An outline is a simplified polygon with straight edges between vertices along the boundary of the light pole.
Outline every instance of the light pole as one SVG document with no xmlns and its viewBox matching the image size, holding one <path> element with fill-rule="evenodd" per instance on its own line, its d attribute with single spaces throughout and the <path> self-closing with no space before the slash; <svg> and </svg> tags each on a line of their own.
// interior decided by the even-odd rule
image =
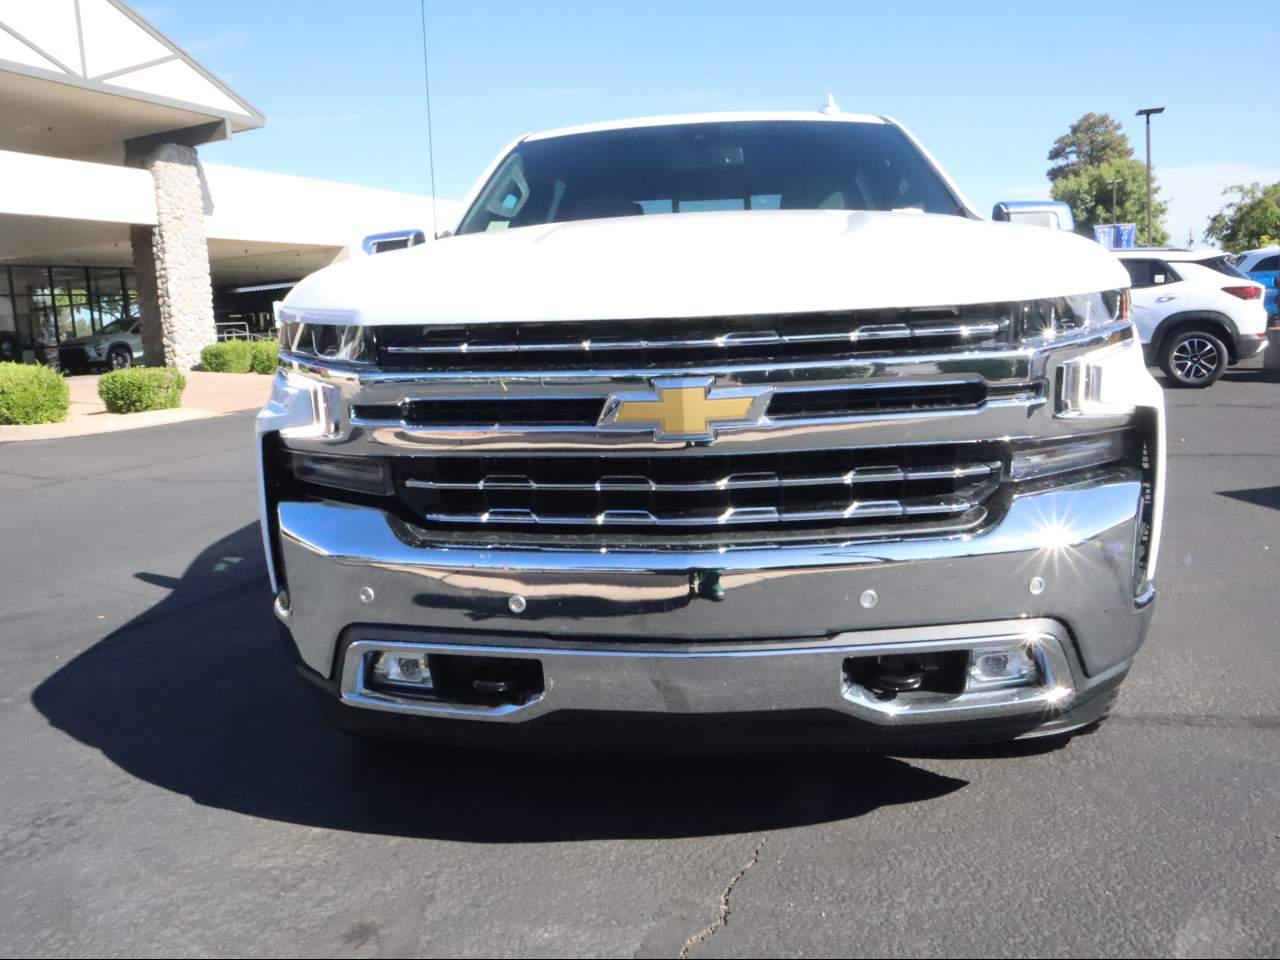
<svg viewBox="0 0 1280 960">
<path fill-rule="evenodd" d="M 1110 179 L 1105 182 L 1111 186 L 1113 197 L 1112 210 L 1113 216 L 1112 220 L 1114 226 L 1118 221 L 1117 204 L 1117 186 L 1123 181 L 1120 179 Z"/>
<path fill-rule="evenodd" d="M 1141 108 L 1134 115 L 1145 117 L 1146 125 L 1146 209 L 1147 229 L 1146 242 L 1148 246 L 1152 246 L 1152 171 L 1151 148 L 1151 115 L 1164 113 L 1165 107 Z"/>
</svg>

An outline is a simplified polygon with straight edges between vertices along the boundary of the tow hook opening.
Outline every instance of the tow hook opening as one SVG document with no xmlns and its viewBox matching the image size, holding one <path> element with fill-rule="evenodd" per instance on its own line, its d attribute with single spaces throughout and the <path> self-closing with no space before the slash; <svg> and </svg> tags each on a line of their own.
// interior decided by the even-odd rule
<svg viewBox="0 0 1280 960">
<path fill-rule="evenodd" d="M 844 682 L 868 689 L 877 699 L 891 700 L 904 693 L 923 693 L 945 695 L 958 695 L 964 692 L 970 656 L 969 650 L 910 653 L 848 658 L 843 661 Z"/>
<path fill-rule="evenodd" d="M 486 707 L 522 706 L 540 697 L 545 689 L 542 664 L 537 659 L 441 654 L 421 654 L 422 667 L 410 668 L 417 682 L 409 683 L 402 679 L 399 666 L 406 658 L 400 652 L 371 653 L 366 676 L 369 688 L 401 696 L 407 695 L 435 702 Z M 384 665 L 389 663 L 394 665 L 390 671 Z"/>
</svg>

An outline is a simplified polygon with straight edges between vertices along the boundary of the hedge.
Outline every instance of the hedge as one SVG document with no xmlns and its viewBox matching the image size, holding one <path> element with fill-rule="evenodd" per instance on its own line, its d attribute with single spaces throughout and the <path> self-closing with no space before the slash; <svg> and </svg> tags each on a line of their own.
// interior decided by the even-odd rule
<svg viewBox="0 0 1280 960">
<path fill-rule="evenodd" d="M 250 372 L 252 363 L 251 342 L 243 340 L 228 340 L 205 346 L 201 352 L 201 365 L 204 370 L 214 372 L 245 373 Z"/>
<path fill-rule="evenodd" d="M 128 413 L 179 407 L 186 380 L 181 372 L 173 368 L 157 368 L 137 367 L 117 370 L 102 375 L 98 383 L 99 394 L 109 412 Z"/>
<path fill-rule="evenodd" d="M 251 371 L 260 374 L 273 374 L 277 368 L 279 361 L 279 345 L 275 339 L 254 341 L 250 342 L 251 356 Z"/>
<path fill-rule="evenodd" d="M 201 353 L 201 366 L 205 371 L 214 372 L 272 374 L 278 365 L 278 343 L 274 340 L 228 340 L 206 346 Z"/>
<path fill-rule="evenodd" d="M 11 362 L 0 362 L 0 424 L 31 424 L 60 422 L 65 420 L 70 402 L 68 384 L 60 374 L 46 366 Z"/>
</svg>

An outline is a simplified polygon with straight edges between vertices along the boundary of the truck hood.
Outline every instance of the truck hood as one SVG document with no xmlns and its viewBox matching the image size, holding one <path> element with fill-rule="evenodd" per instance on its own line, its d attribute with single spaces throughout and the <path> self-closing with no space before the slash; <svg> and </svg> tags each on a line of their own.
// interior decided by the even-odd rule
<svg viewBox="0 0 1280 960">
<path fill-rule="evenodd" d="M 677 214 L 571 222 L 453 237 L 404 250 L 355 259 L 320 270 L 297 284 L 284 302 L 288 309 L 338 314 L 332 319 L 365 324 L 391 324 L 663 318 L 787 313 L 889 307 L 937 306 L 1054 297 L 1129 286 L 1128 275 L 1113 256 L 1089 239 L 1043 227 L 910 212 L 756 211 Z"/>
</svg>

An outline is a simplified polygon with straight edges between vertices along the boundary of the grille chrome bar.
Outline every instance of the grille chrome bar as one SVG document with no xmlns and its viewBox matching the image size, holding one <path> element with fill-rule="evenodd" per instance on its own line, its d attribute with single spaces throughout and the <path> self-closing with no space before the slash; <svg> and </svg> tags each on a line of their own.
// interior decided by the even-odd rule
<svg viewBox="0 0 1280 960">
<path fill-rule="evenodd" d="M 538 323 L 512 321 L 409 324 L 376 327 L 375 334 L 381 366 L 393 370 L 450 374 L 499 366 L 514 374 L 527 371 L 531 364 L 562 372 L 627 367 L 649 370 L 657 366 L 688 368 L 720 363 L 790 365 L 807 361 L 941 352 L 953 355 L 975 351 L 1000 351 L 1015 346 L 1022 319 L 1014 303 L 989 303 L 950 306 L 833 311 L 783 314 L 616 319 L 560 320 Z"/>
<path fill-rule="evenodd" d="M 942 497 L 913 500 L 854 501 L 846 505 L 823 509 L 789 510 L 772 507 L 729 507 L 722 510 L 696 512 L 679 515 L 659 515 L 647 510 L 608 510 L 595 514 L 568 515 L 542 514 L 527 508 L 494 508 L 478 513 L 426 513 L 424 519 L 433 523 L 480 525 L 511 524 L 546 526 L 613 527 L 621 526 L 698 527 L 758 524 L 835 522 L 879 518 L 900 518 L 922 516 L 958 516 L 978 507 L 972 498 L 965 496 L 950 495 Z"/>
<path fill-rule="evenodd" d="M 838 474 L 783 476 L 768 473 L 732 474 L 716 480 L 685 482 L 656 482 L 645 477 L 604 477 L 594 482 L 558 482 L 536 481 L 524 475 L 492 475 L 473 482 L 438 481 L 409 478 L 405 480 L 406 486 L 429 490 L 458 490 L 480 492 L 501 490 L 575 492 L 638 492 L 647 493 L 724 491 L 814 486 L 852 486 L 856 484 L 928 480 L 974 479 L 998 474 L 1001 468 L 999 462 L 965 464 L 954 467 L 860 467 Z"/>
<path fill-rule="evenodd" d="M 614 535 L 622 527 L 642 535 L 673 527 L 684 531 L 777 526 L 804 533 L 802 526 L 854 528 L 888 523 L 900 531 L 931 521 L 965 529 L 1002 482 L 1008 446 L 1003 441 L 887 447 L 873 451 L 859 448 L 799 449 L 768 454 L 703 455 L 699 452 L 644 457 L 568 454 L 533 457 L 460 453 L 451 456 L 404 458 L 395 463 L 397 489 L 411 515 L 430 525 L 555 528 L 578 534 Z"/>
<path fill-rule="evenodd" d="M 741 346 L 782 345 L 805 343 L 856 343 L 863 341 L 911 340 L 918 338 L 956 337 L 964 339 L 994 336 L 1003 327 L 999 322 L 988 321 L 917 328 L 906 324 L 870 324 L 845 330 L 803 334 L 779 334 L 774 331 L 739 331 L 712 337 L 682 337 L 627 339 L 592 339 L 533 342 L 482 342 L 464 341 L 440 344 L 390 344 L 383 348 L 390 355 L 438 355 L 535 353 L 544 352 L 594 352 L 678 349 L 705 349 Z"/>
<path fill-rule="evenodd" d="M 1035 402 L 1043 398 L 1043 384 L 1036 382 L 993 385 L 977 379 L 937 378 L 914 381 L 869 381 L 832 385 L 775 388 L 759 427 L 786 427 L 800 420 L 835 421 L 848 418 L 882 417 L 899 414 L 926 416 L 981 409 L 985 405 Z M 540 395 L 524 392 L 505 395 L 478 394 L 473 398 L 418 395 L 411 391 L 382 403 L 357 403 L 350 408 L 351 424 L 377 427 L 395 425 L 410 430 L 452 429 L 504 431 L 573 427 L 595 428 L 610 394 L 583 391 L 575 395 Z"/>
</svg>

